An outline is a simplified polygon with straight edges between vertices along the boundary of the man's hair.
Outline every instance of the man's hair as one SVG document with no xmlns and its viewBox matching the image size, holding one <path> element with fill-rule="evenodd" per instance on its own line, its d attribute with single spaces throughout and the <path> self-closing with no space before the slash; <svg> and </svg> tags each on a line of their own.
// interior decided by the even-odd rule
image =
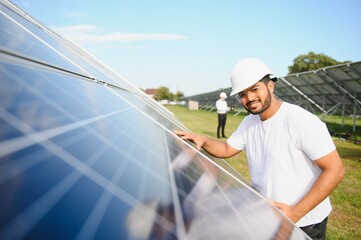
<svg viewBox="0 0 361 240">
<path fill-rule="evenodd" d="M 269 74 L 267 75 L 260 80 L 261 81 L 265 83 L 266 84 L 270 81 L 276 82 L 277 80 L 277 78 L 276 77 L 272 78 L 271 78 Z"/>
<path fill-rule="evenodd" d="M 266 84 L 273 79 L 270 78 L 270 75 L 269 74 L 265 76 L 261 79 L 262 82 Z"/>
</svg>

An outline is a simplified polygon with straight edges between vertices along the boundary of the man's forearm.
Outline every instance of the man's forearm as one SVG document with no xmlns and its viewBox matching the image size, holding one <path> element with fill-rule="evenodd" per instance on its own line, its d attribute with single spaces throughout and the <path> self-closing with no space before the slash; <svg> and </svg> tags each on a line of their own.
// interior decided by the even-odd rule
<svg viewBox="0 0 361 240">
<path fill-rule="evenodd" d="M 220 141 L 207 137 L 204 143 L 203 148 L 205 150 L 210 154 L 215 157 L 220 158 L 227 158 L 233 156 L 239 152 L 239 151 L 230 148 L 228 144 L 225 142 Z"/>
<path fill-rule="evenodd" d="M 343 177 L 343 173 L 338 173 L 331 171 L 323 171 L 319 177 L 307 194 L 295 205 L 293 209 L 295 219 L 291 219 L 296 222 L 299 220 L 310 211 L 319 204 L 326 198 L 328 197 L 341 181 Z"/>
</svg>

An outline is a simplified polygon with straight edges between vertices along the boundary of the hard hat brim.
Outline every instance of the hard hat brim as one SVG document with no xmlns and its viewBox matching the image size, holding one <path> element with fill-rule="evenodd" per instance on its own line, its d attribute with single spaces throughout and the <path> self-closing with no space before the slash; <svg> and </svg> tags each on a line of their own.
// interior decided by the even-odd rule
<svg viewBox="0 0 361 240">
<path fill-rule="evenodd" d="M 251 86 L 249 86 L 247 87 L 242 89 L 242 87 L 237 88 L 232 90 L 232 93 L 231 91 L 230 96 L 233 96 L 242 91 L 248 88 L 249 87 Z M 279 79 L 276 77 L 270 77 L 270 79 L 274 82 L 275 82 Z"/>
</svg>

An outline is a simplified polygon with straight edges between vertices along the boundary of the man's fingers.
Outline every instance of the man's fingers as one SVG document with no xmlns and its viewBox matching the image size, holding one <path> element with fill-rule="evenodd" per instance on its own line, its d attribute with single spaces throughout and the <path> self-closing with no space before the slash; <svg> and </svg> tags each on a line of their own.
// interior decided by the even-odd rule
<svg viewBox="0 0 361 240">
<path fill-rule="evenodd" d="M 197 150 L 201 150 L 202 146 L 199 144 L 197 144 L 196 147 Z"/>
<path fill-rule="evenodd" d="M 188 133 L 184 131 L 174 130 L 174 133 L 179 136 L 183 139 L 189 140 L 190 138 L 189 134 Z"/>
</svg>

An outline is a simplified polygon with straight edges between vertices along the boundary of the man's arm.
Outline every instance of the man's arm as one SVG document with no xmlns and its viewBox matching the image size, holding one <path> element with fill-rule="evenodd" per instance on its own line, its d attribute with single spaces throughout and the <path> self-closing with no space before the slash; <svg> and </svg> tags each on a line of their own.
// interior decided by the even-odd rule
<svg viewBox="0 0 361 240">
<path fill-rule="evenodd" d="M 236 149 L 235 149 L 225 142 L 219 141 L 216 140 L 202 135 L 194 134 L 188 132 L 182 131 L 175 131 L 174 130 L 175 134 L 179 135 L 182 139 L 189 140 L 194 143 L 196 144 L 196 148 L 199 150 L 202 148 L 210 154 L 215 157 L 222 158 L 227 158 L 235 155 L 241 151 Z"/>
<path fill-rule="evenodd" d="M 287 205 L 283 203 L 275 202 L 275 206 L 282 210 L 293 222 L 297 222 L 305 215 L 320 203 L 328 196 L 332 193 L 332 192 L 342 180 L 345 173 L 342 161 L 339 156 L 337 150 L 336 150 L 323 157 L 314 161 L 317 165 L 321 168 L 322 172 L 311 188 L 308 192 L 297 204 L 293 206 Z"/>
</svg>

